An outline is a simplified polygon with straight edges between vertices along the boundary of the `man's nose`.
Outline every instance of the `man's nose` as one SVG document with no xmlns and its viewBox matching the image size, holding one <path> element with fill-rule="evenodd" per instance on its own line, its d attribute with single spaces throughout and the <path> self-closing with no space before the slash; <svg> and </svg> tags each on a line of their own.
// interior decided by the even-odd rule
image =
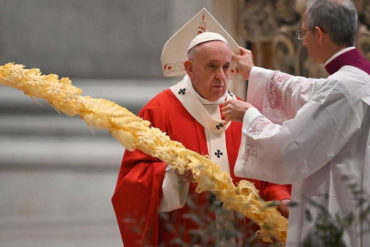
<svg viewBox="0 0 370 247">
<path fill-rule="evenodd" d="M 220 80 L 225 80 L 226 78 L 226 73 L 223 69 L 222 67 L 218 69 L 216 73 L 216 78 Z"/>
</svg>

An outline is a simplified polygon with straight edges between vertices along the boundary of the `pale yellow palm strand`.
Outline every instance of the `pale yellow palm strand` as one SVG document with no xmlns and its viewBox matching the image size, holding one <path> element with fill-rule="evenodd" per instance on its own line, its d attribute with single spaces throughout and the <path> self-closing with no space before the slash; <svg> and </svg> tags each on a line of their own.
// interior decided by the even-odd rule
<svg viewBox="0 0 370 247">
<path fill-rule="evenodd" d="M 280 215 L 275 207 L 268 207 L 268 202 L 264 202 L 258 195 L 257 191 L 253 184 L 245 180 L 242 181 L 235 187 L 230 177 L 226 172 L 221 171 L 217 165 L 207 158 L 197 153 L 187 149 L 180 143 L 172 140 L 157 128 L 150 127 L 150 123 L 136 116 L 125 108 L 105 99 L 98 99 L 87 96 L 81 96 L 83 90 L 73 86 L 68 78 L 59 79 L 56 74 L 42 75 L 38 69 L 24 69 L 23 65 L 9 63 L 0 67 L 0 84 L 16 88 L 23 91 L 27 95 L 44 99 L 57 110 L 69 116 L 79 115 L 89 126 L 110 131 L 115 138 L 128 150 L 138 149 L 167 163 L 181 174 L 188 170 L 192 171 L 194 178 L 197 183 L 197 192 L 210 191 L 214 193 L 219 200 L 223 202 L 224 208 L 235 210 L 249 218 L 260 226 L 258 233 L 263 241 L 270 242 L 272 237 L 284 244 L 287 231 L 287 219 Z"/>
</svg>

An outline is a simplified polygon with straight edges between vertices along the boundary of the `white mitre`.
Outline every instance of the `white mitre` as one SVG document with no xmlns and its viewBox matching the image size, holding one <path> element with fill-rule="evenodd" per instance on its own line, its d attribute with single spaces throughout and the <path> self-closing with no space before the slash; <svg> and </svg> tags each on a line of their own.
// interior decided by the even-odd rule
<svg viewBox="0 0 370 247">
<path fill-rule="evenodd" d="M 202 43 L 215 40 L 219 40 L 227 43 L 232 51 L 236 54 L 240 54 L 238 45 L 231 36 L 217 21 L 205 8 L 203 8 L 174 34 L 170 38 L 164 45 L 161 56 L 161 63 L 164 77 L 182 76 L 186 74 L 184 63 L 187 59 L 187 54 L 190 49 L 195 46 Z M 236 65 L 232 62 L 230 69 L 230 76 L 237 75 Z"/>
</svg>

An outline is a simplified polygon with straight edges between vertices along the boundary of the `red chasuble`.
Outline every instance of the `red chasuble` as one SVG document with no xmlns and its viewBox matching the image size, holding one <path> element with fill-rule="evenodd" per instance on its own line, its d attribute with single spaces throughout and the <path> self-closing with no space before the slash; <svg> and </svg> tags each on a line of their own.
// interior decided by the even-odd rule
<svg viewBox="0 0 370 247">
<path fill-rule="evenodd" d="M 132 152 L 126 151 L 123 158 L 115 191 L 112 200 L 123 242 L 125 247 L 146 246 L 176 246 L 172 241 L 177 238 L 190 244 L 191 238 L 189 230 L 203 228 L 190 218 L 188 214 L 199 215 L 213 214 L 204 210 L 209 210 L 209 192 L 199 194 L 195 192 L 196 183 L 190 184 L 188 196 L 196 207 L 186 204 L 183 208 L 166 213 L 159 213 L 159 208 L 162 198 L 162 184 L 165 174 L 166 164 L 157 159 L 136 150 Z M 204 155 L 208 155 L 206 138 L 204 129 L 187 111 L 171 91 L 167 89 L 156 96 L 140 111 L 139 116 L 151 122 L 153 126 L 165 131 L 171 139 L 182 143 L 186 148 Z M 226 132 L 226 142 L 232 180 L 236 183 L 242 179 L 235 176 L 233 171 L 239 148 L 241 137 L 241 123 L 237 122 L 230 125 Z M 262 197 L 266 200 L 275 200 L 290 199 L 289 187 L 282 185 L 277 185 L 254 180 L 249 180 L 254 182 Z"/>
</svg>

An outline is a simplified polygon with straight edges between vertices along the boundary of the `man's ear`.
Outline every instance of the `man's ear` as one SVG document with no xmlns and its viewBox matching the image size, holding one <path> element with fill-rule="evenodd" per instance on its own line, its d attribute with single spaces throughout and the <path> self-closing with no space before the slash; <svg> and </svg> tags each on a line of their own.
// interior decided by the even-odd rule
<svg viewBox="0 0 370 247">
<path fill-rule="evenodd" d="M 316 26 L 315 27 L 315 34 L 317 38 L 317 40 L 321 43 L 319 44 L 323 44 L 325 38 L 327 38 L 326 35 L 326 34 L 320 27 Z"/>
<path fill-rule="evenodd" d="M 184 63 L 184 67 L 188 75 L 192 74 L 193 72 L 193 68 L 192 61 L 190 60 L 186 60 Z"/>
</svg>

